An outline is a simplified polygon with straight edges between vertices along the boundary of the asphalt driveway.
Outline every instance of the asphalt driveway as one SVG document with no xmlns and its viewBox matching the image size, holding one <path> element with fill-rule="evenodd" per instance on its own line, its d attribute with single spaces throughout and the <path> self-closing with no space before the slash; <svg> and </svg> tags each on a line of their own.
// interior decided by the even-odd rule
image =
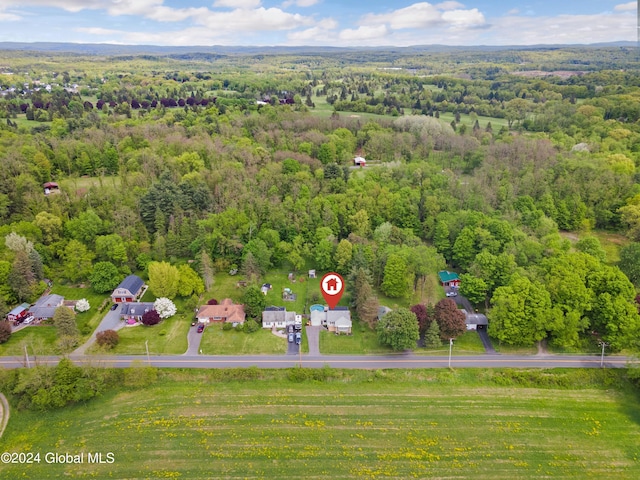
<svg viewBox="0 0 640 480">
<path fill-rule="evenodd" d="M 84 354 L 87 348 L 94 343 L 97 333 L 106 330 L 118 330 L 124 326 L 124 322 L 120 320 L 120 306 L 115 310 L 109 310 L 103 318 L 101 322 L 87 341 L 73 352 L 73 354 Z"/>
</svg>

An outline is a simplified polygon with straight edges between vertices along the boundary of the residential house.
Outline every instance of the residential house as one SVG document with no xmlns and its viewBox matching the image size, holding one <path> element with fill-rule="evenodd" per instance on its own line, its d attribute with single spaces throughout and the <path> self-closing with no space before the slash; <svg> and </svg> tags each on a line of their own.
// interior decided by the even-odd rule
<svg viewBox="0 0 640 480">
<path fill-rule="evenodd" d="M 129 275 L 118 285 L 111 295 L 111 297 L 114 303 L 121 303 L 134 302 L 144 294 L 144 281 L 139 277 L 135 275 Z"/>
<path fill-rule="evenodd" d="M 356 156 L 354 159 L 354 164 L 355 166 L 364 167 L 366 166 L 366 160 L 365 158 L 360 156 Z"/>
<path fill-rule="evenodd" d="M 234 304 L 232 300 L 226 297 L 219 305 L 205 305 L 201 306 L 196 315 L 198 322 L 206 324 L 213 322 L 222 322 L 231 323 L 235 326 L 244 323 L 246 316 L 243 305 Z"/>
<path fill-rule="evenodd" d="M 271 328 L 284 329 L 288 325 L 293 325 L 296 317 L 296 312 L 288 312 L 285 307 L 267 307 L 262 313 L 262 324 L 263 328 Z"/>
<path fill-rule="evenodd" d="M 439 279 L 443 287 L 452 287 L 456 288 L 459 287 L 460 281 L 458 274 L 454 272 L 445 271 L 438 272 Z"/>
<path fill-rule="evenodd" d="M 29 315 L 33 316 L 35 320 L 45 320 L 53 318 L 56 309 L 64 304 L 64 297 L 56 294 L 50 294 L 40 297 L 29 310 Z"/>
<path fill-rule="evenodd" d="M 154 309 L 154 303 L 148 302 L 129 302 L 123 304 L 120 308 L 120 318 L 125 321 L 128 320 L 132 320 L 141 321 L 142 317 L 145 313 Z"/>
<path fill-rule="evenodd" d="M 352 330 L 352 323 L 350 311 L 348 307 L 337 307 L 334 309 L 330 309 L 327 307 L 322 307 L 322 311 L 318 309 L 316 305 L 313 305 L 310 310 L 310 322 L 312 326 L 326 326 L 329 331 L 337 333 L 351 334 Z"/>
</svg>

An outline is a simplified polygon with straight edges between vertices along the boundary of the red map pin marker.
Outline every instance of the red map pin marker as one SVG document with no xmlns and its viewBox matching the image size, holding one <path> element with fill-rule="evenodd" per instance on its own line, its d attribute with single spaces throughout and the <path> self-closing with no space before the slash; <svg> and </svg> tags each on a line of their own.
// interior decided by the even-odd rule
<svg viewBox="0 0 640 480">
<path fill-rule="evenodd" d="M 334 309 L 340 300 L 344 290 L 345 283 L 342 277 L 337 273 L 331 272 L 323 275 L 321 282 L 321 291 L 324 298 L 330 309 Z"/>
</svg>

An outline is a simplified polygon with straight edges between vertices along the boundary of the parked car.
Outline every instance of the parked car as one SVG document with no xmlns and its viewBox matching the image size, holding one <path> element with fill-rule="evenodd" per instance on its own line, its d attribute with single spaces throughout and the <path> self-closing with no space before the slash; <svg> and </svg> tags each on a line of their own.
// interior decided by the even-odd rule
<svg viewBox="0 0 640 480">
<path fill-rule="evenodd" d="M 446 292 L 446 297 L 456 297 L 458 295 L 456 291 L 450 291 Z"/>
<path fill-rule="evenodd" d="M 300 345 L 301 343 L 301 333 L 299 332 L 295 334 L 295 340 L 296 344 Z"/>
<path fill-rule="evenodd" d="M 288 341 L 289 343 L 293 343 L 294 339 L 294 335 L 293 333 L 289 333 L 288 336 Z"/>
<path fill-rule="evenodd" d="M 117 304 L 113 304 L 110 309 L 112 311 L 116 310 L 118 308 L 118 304 L 116 303 Z"/>
<path fill-rule="evenodd" d="M 202 333 L 204 330 L 205 326 L 204 324 L 200 324 L 197 329 L 197 333 Z"/>
<path fill-rule="evenodd" d="M 28 316 L 24 321 L 23 323 L 27 325 L 33 322 L 35 318 L 33 317 L 35 316 Z"/>
</svg>

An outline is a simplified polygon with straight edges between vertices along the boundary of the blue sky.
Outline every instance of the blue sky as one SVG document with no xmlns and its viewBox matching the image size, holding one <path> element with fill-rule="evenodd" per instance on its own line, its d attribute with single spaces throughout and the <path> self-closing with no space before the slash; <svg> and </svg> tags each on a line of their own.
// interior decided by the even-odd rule
<svg viewBox="0 0 640 480">
<path fill-rule="evenodd" d="M 511 1 L 483 0 L 423 2 L 391 0 L 343 1 L 331 0 L 10 0 L 0 0 L 0 41 L 31 42 L 37 41 L 169 45 L 259 45 L 402 46 L 432 44 L 463 45 L 516 45 L 562 43 L 591 43 L 638 39 L 637 16 L 638 1 L 612 0 Z"/>
</svg>

